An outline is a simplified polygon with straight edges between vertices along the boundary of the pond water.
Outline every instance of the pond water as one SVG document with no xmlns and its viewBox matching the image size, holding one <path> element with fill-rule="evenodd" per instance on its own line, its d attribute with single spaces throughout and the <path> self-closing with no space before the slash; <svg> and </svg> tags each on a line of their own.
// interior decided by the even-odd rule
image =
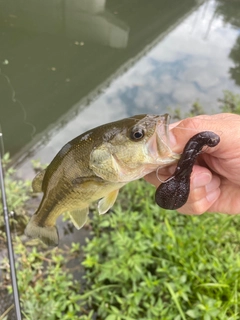
<svg viewBox="0 0 240 320">
<path fill-rule="evenodd" d="M 87 130 L 103 123 L 141 113 L 165 113 L 179 107 L 185 113 L 197 99 L 204 107 L 207 113 L 218 112 L 218 98 L 223 97 L 223 90 L 229 90 L 240 94 L 240 2 L 220 0 L 199 1 L 189 0 L 154 0 L 146 2 L 145 0 L 110 0 L 53 0 L 49 1 L 29 0 L 18 2 L 11 0 L 0 0 L 0 103 L 1 117 L 0 122 L 4 136 L 5 150 L 10 152 L 15 162 L 23 161 L 19 169 L 22 176 L 29 176 L 29 159 L 37 158 L 44 162 L 49 162 L 61 147 L 69 140 Z"/>
</svg>

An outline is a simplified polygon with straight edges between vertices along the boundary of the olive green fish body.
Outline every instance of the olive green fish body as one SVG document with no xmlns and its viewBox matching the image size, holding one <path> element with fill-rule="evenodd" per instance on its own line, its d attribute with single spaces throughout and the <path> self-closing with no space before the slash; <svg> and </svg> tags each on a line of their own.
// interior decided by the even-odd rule
<svg viewBox="0 0 240 320">
<path fill-rule="evenodd" d="M 43 197 L 38 209 L 27 226 L 25 232 L 29 237 L 38 237 L 49 245 L 58 245 L 58 230 L 55 225 L 58 217 L 64 212 L 68 212 L 75 226 L 80 229 L 87 219 L 90 204 L 99 198 L 98 210 L 101 215 L 109 210 L 116 200 L 120 188 L 127 183 L 140 178 L 159 167 L 168 165 L 174 162 L 179 158 L 170 150 L 167 139 L 169 115 L 160 116 L 152 115 L 139 115 L 133 117 L 110 123 L 88 131 L 69 142 L 60 150 L 45 171 L 38 174 L 33 181 L 33 190 L 37 192 L 43 191 Z"/>
</svg>

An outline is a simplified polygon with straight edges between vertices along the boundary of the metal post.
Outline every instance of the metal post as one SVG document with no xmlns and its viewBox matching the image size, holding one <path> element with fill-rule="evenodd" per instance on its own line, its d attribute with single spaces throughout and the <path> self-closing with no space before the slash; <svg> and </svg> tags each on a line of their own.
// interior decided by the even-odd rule
<svg viewBox="0 0 240 320">
<path fill-rule="evenodd" d="M 14 255 L 11 236 L 10 228 L 9 223 L 9 215 L 8 211 L 6 195 L 5 191 L 4 180 L 2 161 L 2 157 L 1 150 L 0 151 L 0 185 L 2 197 L 3 214 L 4 214 L 5 229 L 7 238 L 8 253 L 10 266 L 11 276 L 11 280 L 12 284 L 14 301 L 17 320 L 22 320 L 20 305 L 18 289 L 17 282 L 15 266 Z M 2 133 L 0 133 L 1 144 L 3 144 L 2 141 Z"/>
</svg>

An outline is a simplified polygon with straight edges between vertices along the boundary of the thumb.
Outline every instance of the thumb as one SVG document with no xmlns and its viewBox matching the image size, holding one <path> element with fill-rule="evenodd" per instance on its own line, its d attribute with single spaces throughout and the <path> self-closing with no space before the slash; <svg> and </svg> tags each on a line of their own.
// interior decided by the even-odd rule
<svg viewBox="0 0 240 320">
<path fill-rule="evenodd" d="M 170 139 L 170 146 L 173 151 L 177 153 L 180 153 L 190 138 L 196 134 L 202 131 L 212 131 L 221 136 L 221 147 L 226 143 L 229 148 L 229 130 L 231 130 L 232 123 L 232 119 L 235 115 L 231 114 L 223 113 L 222 114 L 218 114 L 210 116 L 208 115 L 203 115 L 185 119 L 175 124 L 171 124 L 170 127 L 169 137 Z M 219 145 L 214 148 L 208 148 L 207 153 L 211 153 L 219 148 Z M 226 136 L 226 132 L 228 133 Z"/>
</svg>

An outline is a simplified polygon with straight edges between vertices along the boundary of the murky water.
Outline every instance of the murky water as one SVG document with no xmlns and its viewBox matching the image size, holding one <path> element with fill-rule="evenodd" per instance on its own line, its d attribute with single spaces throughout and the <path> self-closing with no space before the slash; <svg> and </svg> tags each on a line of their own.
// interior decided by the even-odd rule
<svg viewBox="0 0 240 320">
<path fill-rule="evenodd" d="M 240 1 L 151 0 L 114 1 L 98 0 L 53 0 L 49 1 L 31 0 L 17 2 L 12 0 L 0 0 L 0 105 L 1 117 L 0 122 L 4 134 L 5 150 L 10 152 L 18 160 L 27 154 L 32 158 L 39 158 L 44 162 L 49 162 L 64 143 L 88 129 L 103 123 L 139 113 L 162 113 L 178 107 L 185 111 L 198 99 L 206 108 L 206 112 L 217 112 L 218 106 L 217 99 L 223 96 L 223 90 L 231 90 L 236 93 L 240 93 L 239 51 L 240 43 Z M 22 170 L 26 175 L 25 165 Z"/>
</svg>

